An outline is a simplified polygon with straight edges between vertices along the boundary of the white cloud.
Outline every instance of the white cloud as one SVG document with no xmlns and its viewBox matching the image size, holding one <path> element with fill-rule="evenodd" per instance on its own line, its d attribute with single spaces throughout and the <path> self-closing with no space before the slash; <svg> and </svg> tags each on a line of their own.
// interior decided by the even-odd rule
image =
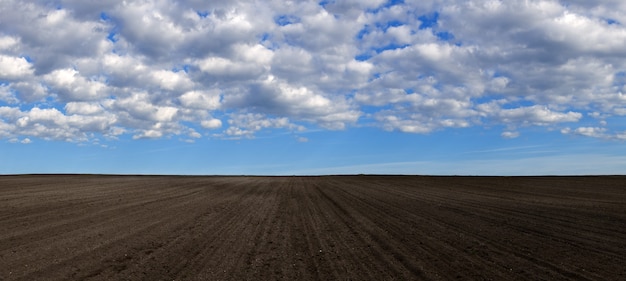
<svg viewBox="0 0 626 281">
<path fill-rule="evenodd" d="M 273 129 L 294 130 L 303 126 L 327 129 L 344 129 L 354 126 L 370 125 L 410 133 L 425 133 L 445 129 L 502 125 L 507 128 L 502 138 L 518 137 L 518 127 L 541 126 L 582 136 L 621 139 L 618 125 L 605 121 L 626 114 L 626 5 L 618 1 L 601 2 L 537 0 L 485 1 L 408 1 L 390 6 L 381 0 L 359 1 L 332 1 L 322 5 L 314 1 L 153 1 L 63 1 L 62 5 L 7 0 L 0 9 L 0 101 L 1 138 L 37 137 L 75 141 L 103 136 L 109 137 L 130 134 L 137 138 L 156 138 L 174 135 L 189 135 L 189 128 L 224 129 L 224 135 L 250 137 L 261 131 Z M 583 124 L 586 115 L 599 120 L 599 128 Z"/>
<path fill-rule="evenodd" d="M 9 50 L 15 47 L 18 43 L 18 39 L 8 36 L 0 36 L 0 51 L 7 50 Z"/>
<path fill-rule="evenodd" d="M 71 65 L 73 58 L 80 57 L 96 56 L 102 54 L 111 47 L 106 38 L 106 26 L 97 19 L 85 21 L 76 18 L 74 12 L 69 9 L 55 9 L 55 5 L 40 5 L 40 3 L 16 1 L 4 1 L 1 16 L 3 20 L 0 24 L 0 30 L 17 37 L 19 42 L 17 47 L 21 53 L 25 53 L 35 59 L 35 66 L 39 73 L 46 73 L 53 69 Z"/>
<path fill-rule="evenodd" d="M 150 129 L 152 130 L 139 130 L 139 132 L 137 134 L 133 135 L 133 139 L 137 139 L 154 138 L 159 138 L 163 136 L 164 135 L 162 131 L 158 130 L 154 130 Z"/>
<path fill-rule="evenodd" d="M 217 129 L 222 127 L 222 121 L 218 119 L 212 119 L 208 120 L 205 120 L 201 121 L 201 125 L 203 128 L 210 129 Z"/>
<path fill-rule="evenodd" d="M 506 131 L 501 134 L 501 136 L 504 138 L 511 139 L 519 137 L 520 133 L 519 132 L 507 131 Z"/>
<path fill-rule="evenodd" d="M 6 135 L 26 135 L 46 139 L 51 139 L 71 141 L 84 141 L 88 139 L 90 133 L 100 133 L 106 136 L 108 131 L 112 129 L 112 125 L 116 123 L 116 117 L 111 114 L 105 114 L 97 116 L 77 115 L 66 115 L 54 108 L 41 108 L 35 107 L 28 111 L 22 111 L 18 109 L 5 107 L 0 107 L 0 115 L 8 121 L 15 125 L 4 126 L 2 129 Z"/>
<path fill-rule="evenodd" d="M 221 79 L 240 79 L 244 80 L 256 78 L 263 73 L 263 69 L 243 62 L 235 62 L 225 58 L 217 57 L 209 57 L 199 62 L 198 67 L 204 72 L 213 77 L 218 77 Z"/>
<path fill-rule="evenodd" d="M 291 116 L 297 119 L 318 123 L 321 126 L 332 129 L 340 129 L 344 128 L 346 123 L 352 123 L 356 122 L 361 113 L 352 108 L 348 102 L 342 97 L 335 97 L 334 100 L 316 91 L 303 86 L 295 87 L 270 75 L 265 81 L 251 85 L 247 92 L 242 94 L 226 95 L 224 98 L 224 105 L 234 107 L 248 107 L 253 108 L 262 113 L 285 116 Z"/>
<path fill-rule="evenodd" d="M 0 101 L 3 101 L 9 104 L 12 104 L 20 102 L 19 101 L 12 92 L 8 85 L 4 85 L 0 84 Z"/>
<path fill-rule="evenodd" d="M 272 60 L 273 56 L 273 52 L 262 45 L 258 44 L 251 45 L 243 44 L 238 44 L 233 47 L 233 51 L 235 52 L 236 56 L 240 58 L 241 60 L 249 63 L 253 63 L 263 67 L 269 67 L 269 64 Z"/>
<path fill-rule="evenodd" d="M 150 98 L 149 94 L 145 92 L 141 92 L 139 93 L 134 93 L 127 97 L 118 99 L 112 102 L 110 107 L 121 115 L 127 117 L 129 122 L 139 121 L 156 122 L 170 122 L 174 121 L 179 110 L 178 108 L 171 106 L 165 106 L 155 105 Z"/>
<path fill-rule="evenodd" d="M 602 127 L 580 127 L 573 129 L 568 127 L 561 129 L 561 133 L 566 134 L 576 135 L 589 137 L 609 139 L 621 139 L 620 135 L 621 134 L 617 133 L 613 135 L 607 134 L 607 129 Z"/>
<path fill-rule="evenodd" d="M 31 64 L 24 58 L 13 57 L 0 54 L 0 79 L 17 79 L 33 74 L 34 71 Z"/>
<path fill-rule="evenodd" d="M 59 97 L 62 101 L 75 101 L 96 100 L 107 96 L 107 86 L 103 82 L 95 80 L 89 80 L 80 75 L 79 72 L 73 69 L 58 69 L 48 74 L 43 77 L 46 82 L 57 90 Z"/>
<path fill-rule="evenodd" d="M 49 96 L 48 88 L 38 81 L 34 79 L 23 79 L 22 81 L 16 82 L 10 84 L 10 88 L 14 90 L 16 94 L 20 101 L 24 102 L 29 103 L 40 101 L 44 99 Z"/>
<path fill-rule="evenodd" d="M 244 137 L 249 138 L 253 138 L 255 133 L 261 130 L 269 128 L 281 128 L 293 130 L 305 130 L 302 126 L 295 125 L 289 121 L 289 119 L 284 117 L 280 118 L 273 118 L 265 116 L 261 114 L 243 113 L 241 114 L 233 114 L 228 122 L 229 126 L 224 133 L 229 137 L 239 138 Z"/>
<path fill-rule="evenodd" d="M 202 136 L 201 134 L 196 131 L 192 129 L 190 129 L 188 133 L 188 136 L 192 138 L 201 138 Z"/>
<path fill-rule="evenodd" d="M 102 113 L 104 110 L 101 105 L 97 103 L 79 102 L 70 102 L 65 105 L 65 109 L 66 113 L 71 115 L 73 114 L 88 115 L 92 115 Z"/>
<path fill-rule="evenodd" d="M 215 91 L 211 92 L 201 91 L 191 91 L 186 93 L 179 97 L 179 99 L 182 105 L 188 108 L 212 110 L 220 108 L 220 96 L 219 92 Z"/>
<path fill-rule="evenodd" d="M 556 112 L 544 106 L 536 105 L 531 106 L 514 108 L 509 109 L 495 108 L 482 107 L 483 113 L 497 120 L 497 122 L 510 125 L 518 125 L 529 126 L 527 125 L 543 126 L 566 122 L 577 122 L 582 118 L 582 114 L 578 112 L 574 112 L 570 111 L 566 112 Z"/>
<path fill-rule="evenodd" d="M 407 133 L 420 133 L 422 134 L 429 133 L 439 128 L 461 128 L 470 126 L 469 122 L 463 119 L 446 118 L 436 119 L 432 119 L 431 117 L 418 114 L 410 114 L 401 116 L 393 115 L 388 112 L 380 112 L 375 117 L 376 120 L 381 123 L 381 125 L 384 129 L 389 131 L 398 130 Z"/>
<path fill-rule="evenodd" d="M 155 84 L 161 88 L 167 90 L 184 90 L 193 87 L 193 83 L 182 71 L 176 72 L 161 70 L 152 72 L 152 78 Z"/>
</svg>

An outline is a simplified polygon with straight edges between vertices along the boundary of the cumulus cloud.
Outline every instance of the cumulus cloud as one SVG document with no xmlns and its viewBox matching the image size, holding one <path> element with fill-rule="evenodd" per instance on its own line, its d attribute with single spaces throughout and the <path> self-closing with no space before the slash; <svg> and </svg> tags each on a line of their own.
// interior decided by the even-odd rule
<svg viewBox="0 0 626 281">
<path fill-rule="evenodd" d="M 222 121 L 218 119 L 211 119 L 209 120 L 203 120 L 201 121 L 201 125 L 203 128 L 210 129 L 217 129 L 221 127 L 222 127 Z"/>
<path fill-rule="evenodd" d="M 266 116 L 261 114 L 245 113 L 240 113 L 236 114 L 232 114 L 231 118 L 228 122 L 230 127 L 225 132 L 225 136 L 237 139 L 240 138 L 253 138 L 255 133 L 264 129 L 272 128 L 283 129 L 288 129 L 294 131 L 301 131 L 305 129 L 304 127 L 291 123 L 288 118 L 284 117 L 276 118 Z"/>
<path fill-rule="evenodd" d="M 80 102 L 70 102 L 65 105 L 65 109 L 66 113 L 71 115 L 75 114 L 88 115 L 93 115 L 97 114 L 102 113 L 104 109 L 103 108 L 100 104 L 96 103 Z"/>
<path fill-rule="evenodd" d="M 297 131 L 306 128 L 342 130 L 360 126 L 372 126 L 409 133 L 422 133 L 468 127 L 503 126 L 502 138 L 518 138 L 519 128 L 536 126 L 578 136 L 623 139 L 619 129 L 606 120 L 626 114 L 626 4 L 617 1 L 599 2 L 542 0 L 482 1 L 274 1 L 100 1 L 7 1 L 0 8 L 0 138 L 21 140 L 34 138 L 82 141 L 102 137 L 111 138 L 126 134 L 136 138 L 159 138 L 178 135 L 194 139 L 200 136 L 251 138 L 263 130 Z M 589 126 L 589 118 L 598 120 Z"/>
<path fill-rule="evenodd" d="M 220 108 L 220 97 L 219 93 L 213 92 L 193 91 L 188 92 L 179 97 L 179 100 L 182 105 L 188 108 L 192 108 L 201 109 L 212 110 Z"/>
<path fill-rule="evenodd" d="M 31 64 L 24 58 L 12 57 L 10 56 L 0 55 L 0 79 L 18 79 L 22 77 L 27 76 L 33 73 L 33 69 Z"/>
<path fill-rule="evenodd" d="M 18 41 L 16 38 L 7 36 L 0 36 L 0 50 L 9 50 L 16 46 L 17 45 Z"/>
<path fill-rule="evenodd" d="M 19 100 L 7 85 L 1 84 L 0 85 L 0 101 L 2 101 L 8 104 L 14 104 L 19 102 Z"/>
<path fill-rule="evenodd" d="M 608 129 L 604 127 L 580 127 L 573 129 L 567 127 L 562 129 L 560 133 L 568 135 L 573 135 L 598 138 L 609 140 L 626 140 L 626 132 L 608 132 Z"/>
<path fill-rule="evenodd" d="M 543 107 L 539 105 L 533 105 L 535 106 L 512 108 L 514 109 L 501 109 L 496 112 L 490 112 L 487 114 L 492 114 L 502 122 L 525 125 L 548 125 L 556 123 L 569 122 L 577 122 L 582 117 L 581 113 L 569 111 L 570 112 L 556 112 L 551 110 L 546 107 Z"/>
<path fill-rule="evenodd" d="M 60 102 L 61 101 L 99 100 L 107 94 L 107 86 L 103 83 L 99 81 L 90 81 L 83 77 L 75 69 L 58 69 L 44 76 L 43 75 L 44 80 L 52 87 L 57 90 Z"/>
<path fill-rule="evenodd" d="M 51 139 L 71 141 L 80 141 L 89 139 L 91 133 L 100 133 L 104 135 L 108 135 L 110 131 L 114 129 L 114 125 L 116 122 L 116 116 L 112 114 L 93 115 L 89 116 L 85 115 L 66 115 L 55 108 L 49 108 L 41 109 L 37 107 L 27 111 L 21 111 L 20 109 L 7 107 L 0 107 L 0 115 L 11 125 L 7 126 L 3 126 L 4 135 L 10 136 L 25 135 L 46 139 Z"/>
</svg>

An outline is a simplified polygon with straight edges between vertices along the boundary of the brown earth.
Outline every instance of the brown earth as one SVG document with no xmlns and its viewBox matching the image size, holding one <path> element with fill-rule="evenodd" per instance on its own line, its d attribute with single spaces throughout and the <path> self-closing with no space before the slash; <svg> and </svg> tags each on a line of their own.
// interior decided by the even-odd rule
<svg viewBox="0 0 626 281">
<path fill-rule="evenodd" d="M 456 280 L 626 280 L 626 177 L 451 177 L 383 176 L 273 177 L 195 177 L 149 176 L 40 175 L 36 176 L 0 176 L 0 280 Z"/>
</svg>

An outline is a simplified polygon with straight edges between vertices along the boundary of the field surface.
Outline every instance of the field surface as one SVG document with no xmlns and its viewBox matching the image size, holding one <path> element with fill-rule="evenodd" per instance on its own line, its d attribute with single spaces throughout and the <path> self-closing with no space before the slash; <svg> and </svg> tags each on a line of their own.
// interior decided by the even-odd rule
<svg viewBox="0 0 626 281">
<path fill-rule="evenodd" d="M 39 175 L 35 176 L 0 176 L 0 280 L 626 280 L 626 177 L 451 177 L 383 176 L 271 177 L 219 177 Z"/>
</svg>

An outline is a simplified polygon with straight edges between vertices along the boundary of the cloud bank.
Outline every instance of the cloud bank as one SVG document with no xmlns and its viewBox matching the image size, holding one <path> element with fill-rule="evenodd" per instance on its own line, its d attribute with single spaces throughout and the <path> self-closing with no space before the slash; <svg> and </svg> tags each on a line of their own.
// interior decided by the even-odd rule
<svg viewBox="0 0 626 281">
<path fill-rule="evenodd" d="M 617 125 L 626 112 L 626 4 L 622 1 L 471 1 L 272 1 L 171 1 L 167 0 L 121 1 L 5 1 L 0 4 L 0 139 L 41 139 L 83 142 L 100 139 L 178 137 L 190 140 L 202 137 L 227 138 L 251 138 L 263 130 L 305 131 L 309 129 L 341 130 L 362 126 L 375 126 L 382 130 L 424 134 L 439 130 L 459 128 L 501 128 L 503 138 L 518 138 L 522 129 L 536 127 L 573 136 L 624 140 L 626 133 Z"/>
</svg>

